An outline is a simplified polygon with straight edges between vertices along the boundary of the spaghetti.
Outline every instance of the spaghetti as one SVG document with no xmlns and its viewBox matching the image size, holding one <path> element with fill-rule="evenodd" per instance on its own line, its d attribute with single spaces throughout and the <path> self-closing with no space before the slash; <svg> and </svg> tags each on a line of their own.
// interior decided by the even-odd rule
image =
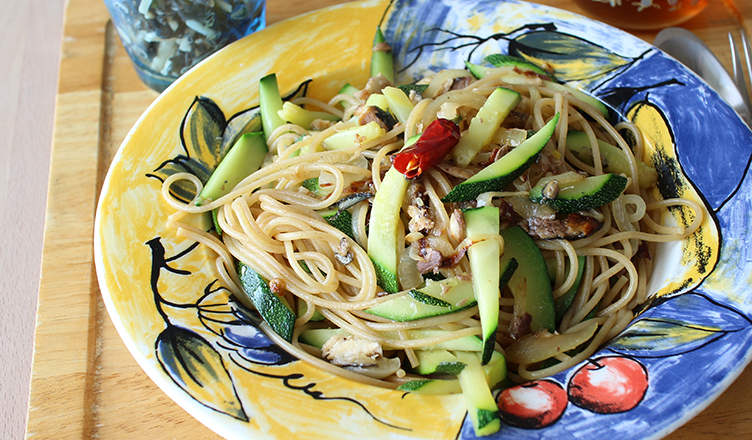
<svg viewBox="0 0 752 440">
<path fill-rule="evenodd" d="M 395 388 L 415 378 L 421 350 L 482 333 L 478 306 L 415 320 L 395 320 L 369 313 L 369 309 L 441 280 L 472 280 L 467 252 L 475 243 L 468 239 L 462 209 L 491 205 L 500 208 L 502 229 L 520 224 L 534 240 L 548 264 L 553 302 L 571 295 L 554 331 L 527 329 L 524 309 L 507 286 L 501 290 L 495 351 L 505 353 L 511 380 L 521 382 L 545 377 L 579 363 L 630 323 L 636 307 L 647 300 L 655 243 L 681 240 L 697 231 L 703 216 L 701 206 L 686 199 L 654 200 L 650 189 L 655 183 L 655 171 L 640 160 L 646 153 L 639 130 L 627 121 L 612 126 L 598 109 L 571 93 L 549 87 L 543 78 L 500 68 L 477 80 L 465 70 L 444 70 L 419 82 L 427 87 L 420 93 L 409 93 L 410 113 L 395 125 L 368 114 L 383 93 L 375 80 L 358 93 L 337 95 L 326 103 L 303 97 L 292 103 L 332 115 L 341 122 L 314 121 L 311 127 L 284 123 L 266 139 L 270 152 L 263 167 L 243 180 L 224 197 L 199 206 L 182 203 L 169 193 L 175 181 L 189 179 L 201 193 L 202 183 L 192 175 L 177 174 L 164 181 L 163 196 L 178 212 L 168 221 L 178 234 L 207 245 L 218 254 L 216 264 L 226 284 L 238 298 L 246 298 L 235 261 L 252 267 L 297 314 L 290 342 L 268 329 L 274 340 L 301 359 L 337 374 L 376 385 Z M 371 220 L 373 197 L 381 190 L 395 154 L 402 150 L 413 135 L 422 133 L 437 119 L 456 120 L 463 135 L 495 89 L 501 87 L 516 91 L 522 99 L 466 167 L 453 162 L 451 154 L 410 181 L 397 221 L 398 292 L 388 294 L 379 284 L 379 273 L 369 254 L 369 236 L 375 227 Z M 591 227 L 575 234 L 553 207 L 530 201 L 529 193 L 542 179 L 565 175 L 596 176 L 605 174 L 606 154 L 603 142 L 614 147 L 627 167 L 620 173 L 629 179 L 625 191 L 608 204 L 576 214 Z M 446 203 L 441 200 L 457 186 L 525 141 L 531 132 L 537 132 L 558 113 L 557 127 L 535 163 L 502 190 L 486 192 L 466 202 Z M 308 330 L 333 327 L 374 349 L 364 356 L 391 362 L 337 361 L 331 347 L 314 347 L 301 339 Z M 184 215 L 215 210 L 222 236 L 197 229 L 180 220 Z M 327 144 L 336 136 L 375 121 L 381 126 L 378 136 L 356 135 L 344 149 Z M 686 208 L 694 218 L 688 226 L 664 225 L 669 208 Z M 575 131 L 587 139 L 588 158 L 572 153 L 567 141 Z M 349 218 L 350 234 L 324 216 Z M 634 140 L 631 146 L 620 133 L 626 133 Z M 563 340 L 572 348 L 560 351 Z M 343 205 L 343 200 L 354 200 L 351 206 Z"/>
</svg>

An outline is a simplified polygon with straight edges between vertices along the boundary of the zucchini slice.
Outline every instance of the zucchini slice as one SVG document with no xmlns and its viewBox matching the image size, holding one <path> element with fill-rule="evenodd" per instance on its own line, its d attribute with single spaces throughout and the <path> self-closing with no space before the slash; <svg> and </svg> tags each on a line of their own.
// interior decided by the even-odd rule
<svg viewBox="0 0 752 440">
<path fill-rule="evenodd" d="M 343 95 L 347 95 L 354 96 L 359 90 L 358 88 L 349 83 L 345 83 L 345 84 L 340 90 L 338 94 Z M 339 101 L 339 103 L 342 107 L 346 107 L 347 106 L 347 102 L 343 100 L 344 101 Z"/>
<path fill-rule="evenodd" d="M 497 432 L 500 428 L 501 423 L 499 411 L 495 400 L 491 392 L 491 388 L 488 380 L 479 360 L 471 353 L 460 353 L 460 359 L 467 364 L 463 370 L 459 373 L 458 378 L 466 404 L 469 416 L 472 423 L 476 436 L 486 436 Z"/>
<path fill-rule="evenodd" d="M 298 300 L 296 303 L 297 316 L 303 316 L 307 311 L 308 307 L 306 302 L 302 300 Z M 319 322 L 325 319 L 323 315 L 317 310 L 314 310 L 313 314 L 310 320 L 315 322 Z"/>
<path fill-rule="evenodd" d="M 626 156 L 626 153 L 619 148 L 602 140 L 598 140 L 598 144 L 601 156 L 601 160 L 604 172 L 618 174 L 631 175 L 632 171 Z M 572 130 L 567 133 L 567 138 L 566 145 L 568 150 L 579 160 L 589 165 L 594 165 L 592 150 L 589 138 L 586 133 L 580 131 Z M 637 162 L 637 170 L 639 179 L 640 187 L 645 188 L 653 186 L 657 181 L 657 170 L 638 159 Z"/>
<path fill-rule="evenodd" d="M 259 89 L 260 111 L 263 127 L 264 134 L 266 138 L 270 137 L 271 133 L 286 122 L 278 114 L 283 107 L 283 103 L 277 81 L 276 74 L 272 73 L 265 76 L 259 80 Z"/>
<path fill-rule="evenodd" d="M 369 142 L 387 133 L 377 122 L 371 121 L 364 125 L 348 128 L 333 134 L 324 140 L 322 143 L 325 149 L 330 150 L 339 150 L 349 148 L 355 145 L 361 145 Z"/>
<path fill-rule="evenodd" d="M 481 79 L 485 77 L 488 73 L 489 67 L 483 66 L 469 62 L 470 61 L 465 61 L 465 66 L 468 71 L 477 79 Z"/>
<path fill-rule="evenodd" d="M 500 259 L 500 275 L 499 286 L 500 292 L 507 285 L 511 278 L 514 273 L 519 266 L 519 264 L 515 257 Z"/>
<path fill-rule="evenodd" d="M 612 202 L 620 196 L 626 188 L 629 179 L 620 175 L 610 174 L 589 177 L 564 188 L 560 188 L 555 196 L 546 195 L 544 189 L 553 179 L 548 179 L 532 188 L 528 195 L 533 202 L 550 205 L 557 209 L 559 213 L 565 214 L 597 208 Z"/>
<path fill-rule="evenodd" d="M 349 335 L 349 333 L 343 329 L 339 328 L 324 328 L 322 329 L 309 329 L 302 332 L 299 336 L 299 342 L 303 343 L 307 345 L 321 349 L 326 342 L 332 337 L 336 335 Z"/>
<path fill-rule="evenodd" d="M 278 115 L 282 120 L 302 127 L 307 129 L 311 129 L 311 123 L 317 119 L 332 121 L 339 121 L 340 118 L 330 113 L 310 110 L 305 109 L 297 105 L 290 102 L 284 102 L 281 110 L 278 111 Z"/>
<path fill-rule="evenodd" d="M 427 346 L 426 349 L 433 350 L 440 349 L 458 351 L 481 352 L 482 348 L 482 340 L 476 336 L 466 336 L 460 338 Z M 303 331 L 299 337 L 300 342 L 310 345 L 314 347 L 321 348 L 325 342 L 333 336 L 338 335 L 349 335 L 346 331 L 340 328 L 326 328 L 322 329 L 311 329 Z M 434 329 L 411 329 L 405 331 L 407 338 L 412 340 L 439 337 L 445 335 L 450 332 L 444 330 Z M 385 338 L 392 339 L 400 339 L 400 334 L 396 331 L 386 331 L 381 333 Z"/>
<path fill-rule="evenodd" d="M 404 91 L 395 87 L 387 86 L 382 91 L 383 96 L 385 97 L 388 104 L 389 110 L 396 118 L 401 123 L 405 123 L 414 108 L 414 105 Z"/>
<path fill-rule="evenodd" d="M 238 274 L 242 289 L 249 298 L 262 317 L 274 331 L 287 341 L 291 343 L 296 317 L 290 306 L 283 298 L 272 292 L 267 283 L 256 271 L 249 266 L 239 261 L 237 265 Z"/>
<path fill-rule="evenodd" d="M 420 363 L 414 371 L 419 374 L 425 375 L 434 374 L 441 374 L 458 375 L 464 368 L 467 364 L 468 360 L 467 356 L 472 356 L 472 362 L 478 362 L 478 353 L 470 352 L 453 352 L 441 349 L 435 350 L 416 350 L 415 353 Z M 505 358 L 501 353 L 494 351 L 490 361 L 482 367 L 485 372 L 488 383 L 492 388 L 498 384 L 506 378 L 506 365 Z"/>
<path fill-rule="evenodd" d="M 499 208 L 492 206 L 486 206 L 465 211 L 464 216 L 467 227 L 467 237 L 474 243 L 469 248 L 467 253 L 472 273 L 472 282 L 478 306 L 484 345 L 482 359 L 482 363 L 486 365 L 494 351 L 499 315 L 500 282 L 501 276 L 500 270 L 501 240 L 499 236 L 500 221 L 499 216 Z"/>
<path fill-rule="evenodd" d="M 500 234 L 504 240 L 504 253 L 500 259 L 503 266 L 507 260 L 514 258 L 518 263 L 518 267 L 507 284 L 516 300 L 519 299 L 524 301 L 524 311 L 532 316 L 531 331 L 546 329 L 553 333 L 555 329 L 555 317 L 553 296 L 550 279 L 545 261 L 540 250 L 530 236 L 517 225 L 503 230 Z"/>
<path fill-rule="evenodd" d="M 374 198 L 369 223 L 369 230 L 367 244 L 367 252 L 373 262 L 379 284 L 386 292 L 393 293 L 399 291 L 399 283 L 397 273 L 397 267 L 399 259 L 397 230 L 400 219 L 400 212 L 407 188 L 408 182 L 404 175 L 394 168 L 389 168 Z"/>
<path fill-rule="evenodd" d="M 372 93 L 366 101 L 366 106 L 376 107 L 384 111 L 389 111 L 389 104 L 385 95 L 380 93 Z"/>
<path fill-rule="evenodd" d="M 549 78 L 553 78 L 551 73 L 532 63 L 522 58 L 509 55 L 497 54 L 493 54 L 485 57 L 484 60 L 496 67 L 509 67 L 516 68 L 523 71 L 527 70 L 536 73 L 536 74 L 545 76 Z"/>
<path fill-rule="evenodd" d="M 475 305 L 476 301 L 474 296 L 472 283 L 454 278 L 450 278 L 437 282 L 431 282 L 425 287 L 418 290 L 411 290 L 408 294 L 399 296 L 365 310 L 367 313 L 402 322 L 442 315 L 463 310 Z"/>
<path fill-rule="evenodd" d="M 501 124 L 511 111 L 515 109 L 521 100 L 521 96 L 518 92 L 500 87 L 492 92 L 475 117 L 471 119 L 468 130 L 460 139 L 458 144 L 452 149 L 452 155 L 456 163 L 461 166 L 467 166 L 482 148 L 490 143 L 493 136 Z"/>
<path fill-rule="evenodd" d="M 396 389 L 400 391 L 413 392 L 420 394 L 433 395 L 458 394 L 462 392 L 458 379 L 413 379 L 402 384 Z"/>
<path fill-rule="evenodd" d="M 379 26 L 377 28 L 373 43 L 373 48 L 371 62 L 371 76 L 374 77 L 381 74 L 387 78 L 392 83 L 394 83 L 394 76 L 393 57 L 391 49 L 385 50 L 387 46 L 383 45 L 387 43 Z"/>
<path fill-rule="evenodd" d="M 329 224 L 344 233 L 353 240 L 355 240 L 355 236 L 352 222 L 353 220 L 351 212 L 347 210 L 337 210 L 335 209 L 322 212 L 319 213 Z"/>
<path fill-rule="evenodd" d="M 425 364 L 436 365 L 436 369 L 429 367 L 423 367 L 424 374 L 460 374 L 467 364 L 479 364 L 480 359 L 478 353 L 465 352 L 459 351 L 452 352 L 445 350 L 429 350 L 425 351 L 417 350 L 416 355 L 421 361 L 421 366 Z M 398 390 L 415 392 L 422 394 L 457 394 L 463 391 L 458 379 L 414 379 L 399 386 Z M 500 353 L 495 351 L 489 363 L 481 367 L 489 389 L 496 387 L 507 378 L 506 358 Z"/>
<path fill-rule="evenodd" d="M 217 199 L 229 193 L 239 182 L 259 169 L 268 151 L 263 133 L 257 132 L 255 133 L 248 133 L 241 136 L 227 153 L 209 179 L 194 203 L 198 206 Z"/>
<path fill-rule="evenodd" d="M 447 350 L 416 350 L 415 354 L 420 364 L 413 370 L 418 374 L 424 375 L 435 374 L 442 374 L 457 375 L 465 368 L 465 364 L 456 356 Z"/>
<path fill-rule="evenodd" d="M 432 349 L 441 349 L 461 351 L 466 351 L 481 352 L 483 347 L 481 338 L 474 336 L 467 336 L 461 338 L 435 344 L 428 346 Z M 421 339 L 435 337 L 444 335 L 447 332 L 443 330 L 425 329 L 418 329 L 405 331 L 410 339 Z M 397 339 L 400 335 L 396 332 L 384 332 L 385 335 L 393 339 Z"/>
<path fill-rule="evenodd" d="M 501 190 L 525 172 L 537 159 L 539 154 L 553 134 L 560 116 L 558 112 L 554 117 L 536 133 L 511 151 L 473 176 L 453 188 L 441 201 L 448 202 L 458 202 L 475 199 L 481 193 Z"/>
<path fill-rule="evenodd" d="M 429 85 L 427 84 L 403 84 L 398 86 L 397 87 L 401 90 L 409 97 L 411 92 L 415 92 L 422 96 L 425 91 Z"/>
</svg>

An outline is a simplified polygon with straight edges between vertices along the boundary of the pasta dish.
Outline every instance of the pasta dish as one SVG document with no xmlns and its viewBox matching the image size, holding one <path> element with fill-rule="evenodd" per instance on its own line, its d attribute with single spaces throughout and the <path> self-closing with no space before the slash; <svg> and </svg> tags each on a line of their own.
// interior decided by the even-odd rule
<svg viewBox="0 0 752 440">
<path fill-rule="evenodd" d="M 264 133 L 245 134 L 214 172 L 218 174 L 235 150 L 256 152 L 244 162 L 245 172 L 205 183 L 190 174 L 175 174 L 164 182 L 163 196 L 177 211 L 168 222 L 179 234 L 208 246 L 217 254 L 216 266 L 224 283 L 262 315 L 269 337 L 301 359 L 337 374 L 374 385 L 416 392 L 463 392 L 469 405 L 482 409 L 492 389 L 545 377 L 580 363 L 627 326 L 646 299 L 656 243 L 683 239 L 699 229 L 703 210 L 694 202 L 686 199 L 656 200 L 651 196 L 658 174 L 648 162 L 640 131 L 628 121 L 611 125 L 607 108 L 593 98 L 555 80 L 552 74 L 520 60 L 488 56 L 489 67 L 471 64 L 462 69 L 448 68 L 408 85 L 396 86 L 388 67 L 376 72 L 364 87 L 347 86 L 327 103 L 304 97 L 282 102 L 273 74 L 263 79 L 260 88 Z M 197 198 L 187 205 L 170 195 L 170 185 L 187 178 L 197 187 Z M 181 220 L 187 215 L 212 211 L 217 230 L 202 231 Z M 696 214 L 687 227 L 667 224 L 669 208 L 684 205 Z M 391 56 L 387 45 L 379 42 L 373 57 Z M 482 416 L 472 415 L 476 430 L 483 435 L 484 421 Z"/>
</svg>

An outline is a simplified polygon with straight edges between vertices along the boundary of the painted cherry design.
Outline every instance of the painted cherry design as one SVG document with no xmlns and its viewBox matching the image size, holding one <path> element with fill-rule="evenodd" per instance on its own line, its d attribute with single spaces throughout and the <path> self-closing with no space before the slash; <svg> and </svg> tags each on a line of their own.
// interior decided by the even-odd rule
<svg viewBox="0 0 752 440">
<path fill-rule="evenodd" d="M 645 395 L 648 387 L 648 376 L 647 369 L 639 362 L 631 358 L 620 356 L 607 356 L 592 360 L 587 364 L 581 367 L 572 377 L 568 385 L 569 400 L 575 405 L 584 409 L 601 414 L 611 414 L 629 411 L 638 405 Z"/>
<path fill-rule="evenodd" d="M 567 393 L 560 384 L 550 380 L 539 380 L 509 388 L 502 391 L 497 398 L 497 402 L 502 420 L 512 426 L 528 429 L 538 429 L 547 427 L 556 422 L 563 414 L 567 405 Z"/>
</svg>

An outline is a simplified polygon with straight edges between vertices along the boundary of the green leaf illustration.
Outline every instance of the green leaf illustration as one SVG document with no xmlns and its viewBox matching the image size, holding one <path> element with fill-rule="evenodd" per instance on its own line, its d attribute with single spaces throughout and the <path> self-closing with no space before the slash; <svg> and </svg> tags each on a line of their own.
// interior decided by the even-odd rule
<svg viewBox="0 0 752 440">
<path fill-rule="evenodd" d="M 230 117 L 227 122 L 221 141 L 220 150 L 223 155 L 243 134 L 262 131 L 262 123 L 258 105 L 257 107 L 241 111 Z"/>
<path fill-rule="evenodd" d="M 261 130 L 261 120 L 258 106 L 243 110 L 227 118 L 217 104 L 210 98 L 197 96 L 191 104 L 182 121 L 178 132 L 184 153 L 166 160 L 151 173 L 145 175 L 163 182 L 171 175 L 184 172 L 192 174 L 205 184 L 214 170 L 227 152 L 242 134 Z M 196 195 L 195 187 L 190 181 L 182 180 L 171 185 L 170 191 L 173 196 L 185 203 L 191 201 Z M 288 100 L 305 95 L 311 79 L 300 84 L 296 89 L 283 99 Z"/>
<path fill-rule="evenodd" d="M 203 97 L 196 97 L 182 121 L 179 133 L 182 146 L 185 153 L 165 161 L 151 173 L 146 173 L 147 177 L 155 178 L 162 182 L 170 176 L 177 173 L 189 173 L 198 177 L 201 182 L 206 183 L 209 177 L 220 161 L 225 151 L 232 144 L 228 142 L 223 142 L 223 134 L 228 124 L 220 108 L 210 99 Z M 173 196 L 186 203 L 193 199 L 196 194 L 195 186 L 188 181 L 182 180 L 172 185 L 170 189 Z M 234 133 L 239 130 L 236 122 L 233 126 Z"/>
<path fill-rule="evenodd" d="M 146 173 L 147 177 L 155 178 L 163 182 L 170 176 L 177 173 L 189 173 L 195 175 L 203 182 L 207 182 L 211 172 L 206 167 L 189 157 L 181 155 L 162 163 L 153 173 Z M 188 181 L 178 181 L 170 187 L 171 194 L 179 200 L 187 203 L 195 197 L 196 193 L 196 189 L 194 185 Z"/>
<path fill-rule="evenodd" d="M 164 370 L 178 386 L 203 405 L 243 421 L 249 420 L 238 397 L 231 377 L 227 371 L 218 352 L 202 337 L 191 331 L 170 325 L 158 337 L 156 343 L 156 351 L 157 357 Z"/>
<path fill-rule="evenodd" d="M 590 80 L 600 76 L 606 75 L 631 63 L 633 59 L 623 57 L 589 41 L 570 35 L 554 31 L 540 31 L 522 34 L 509 42 L 509 54 L 524 58 L 537 65 L 542 66 L 550 65 L 554 69 L 556 77 L 561 81 Z"/>
<path fill-rule="evenodd" d="M 643 318 L 636 322 L 610 343 L 608 347 L 614 351 L 627 353 L 639 357 L 668 357 L 692 351 L 718 339 L 728 332 L 718 328 L 685 323 L 677 320 L 667 319 Z"/>
<path fill-rule="evenodd" d="M 223 155 L 221 148 L 221 136 L 227 124 L 224 114 L 212 100 L 204 97 L 196 97 L 182 123 L 180 131 L 181 139 L 187 154 L 195 160 L 205 165 L 210 171 L 215 169 Z"/>
</svg>

